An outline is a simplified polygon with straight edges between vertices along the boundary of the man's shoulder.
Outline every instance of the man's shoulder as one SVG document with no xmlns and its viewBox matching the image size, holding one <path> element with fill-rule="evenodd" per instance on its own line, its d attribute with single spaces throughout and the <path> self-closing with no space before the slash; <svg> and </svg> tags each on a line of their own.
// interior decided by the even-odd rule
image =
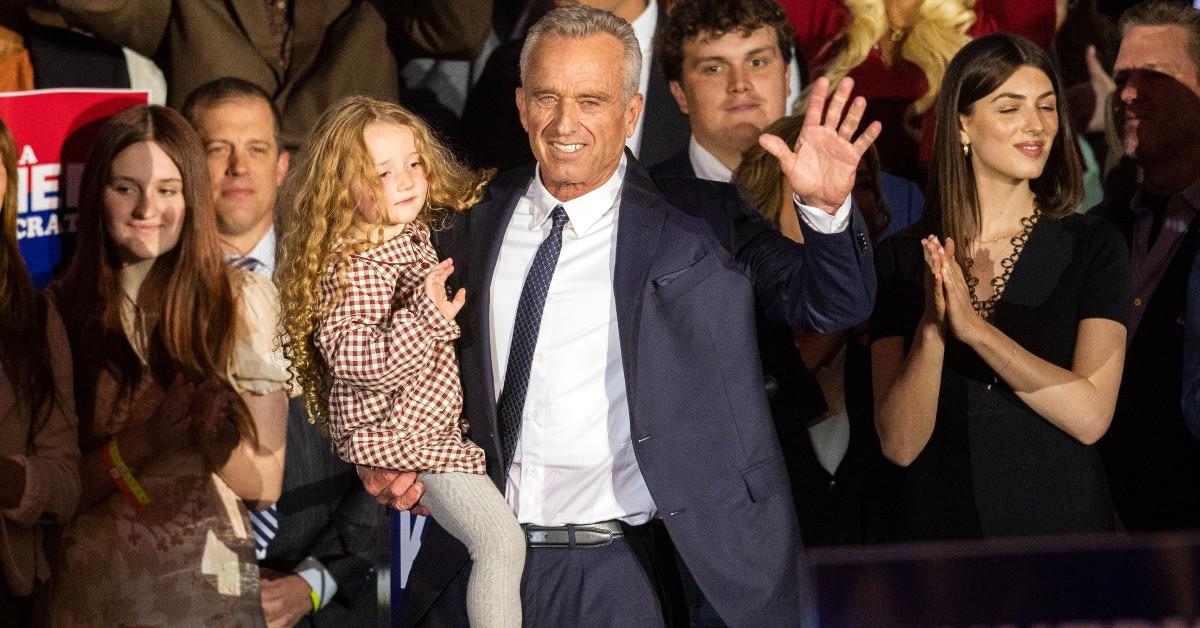
<svg viewBox="0 0 1200 628">
<path fill-rule="evenodd" d="M 679 151 L 672 156 L 658 163 L 651 165 L 648 169 L 652 177 L 656 178 L 663 177 L 695 177 L 695 172 L 690 160 L 686 146 L 684 149 Z"/>
</svg>

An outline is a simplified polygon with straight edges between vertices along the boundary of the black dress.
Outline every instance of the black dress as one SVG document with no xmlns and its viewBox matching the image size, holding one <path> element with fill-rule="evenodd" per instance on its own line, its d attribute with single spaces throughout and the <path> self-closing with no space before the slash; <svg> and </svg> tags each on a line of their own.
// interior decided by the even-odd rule
<svg viewBox="0 0 1200 628">
<path fill-rule="evenodd" d="M 1117 527 L 1104 471 L 1096 448 L 1082 444 L 1034 412 L 966 345 L 948 336 L 935 426 L 928 444 L 905 471 L 901 502 L 903 536 L 913 540 L 1013 536 L 1110 531 Z M 991 322 L 1025 349 L 1058 366 L 1070 368 L 1080 319 L 1103 318 L 1126 324 L 1130 294 L 1128 255 L 1124 240 L 1109 223 L 1093 217 L 1073 215 L 1060 220 L 1042 218 L 1034 228 L 992 316 Z M 909 348 L 924 305 L 922 281 L 925 268 L 919 239 L 938 230 L 923 222 L 898 234 L 879 247 L 876 256 L 879 291 L 871 323 L 872 339 L 901 336 Z"/>
</svg>

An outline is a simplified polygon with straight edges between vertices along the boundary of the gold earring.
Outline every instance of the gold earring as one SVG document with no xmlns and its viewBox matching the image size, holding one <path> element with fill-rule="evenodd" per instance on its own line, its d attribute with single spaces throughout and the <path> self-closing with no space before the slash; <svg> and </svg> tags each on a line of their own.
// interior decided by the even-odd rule
<svg viewBox="0 0 1200 628">
<path fill-rule="evenodd" d="M 969 157 L 970 153 L 970 144 L 965 142 L 962 146 L 963 153 L 965 157 Z"/>
</svg>

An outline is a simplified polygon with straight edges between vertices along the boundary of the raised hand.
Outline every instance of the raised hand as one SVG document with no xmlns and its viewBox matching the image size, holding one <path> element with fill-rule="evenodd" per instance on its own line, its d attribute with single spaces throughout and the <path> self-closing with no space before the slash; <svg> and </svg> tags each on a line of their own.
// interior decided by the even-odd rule
<svg viewBox="0 0 1200 628">
<path fill-rule="evenodd" d="M 850 98 L 854 82 L 849 78 L 842 79 L 825 107 L 830 84 L 827 78 L 821 77 L 813 85 L 801 130 L 794 147 L 789 148 L 784 140 L 771 134 L 763 134 L 759 139 L 760 144 L 779 161 L 781 170 L 787 179 L 793 192 L 805 203 L 833 214 L 849 195 L 853 188 L 857 167 L 862 155 L 878 136 L 882 127 L 878 121 L 872 123 L 854 140 L 866 106 L 866 100 L 860 96 L 853 99 L 843 119 L 843 110 Z"/>
<path fill-rule="evenodd" d="M 923 282 L 925 293 L 925 307 L 922 317 L 922 323 L 936 326 L 940 330 L 944 330 L 946 319 L 946 302 L 943 281 L 943 268 L 946 258 L 940 242 L 936 236 L 931 235 L 921 240 L 923 254 L 926 265 Z"/>
<path fill-rule="evenodd" d="M 982 327 L 988 324 L 977 313 L 972 303 L 965 276 L 960 265 L 954 262 L 955 241 L 951 238 L 947 238 L 943 247 L 943 256 L 946 261 L 942 266 L 946 319 L 950 330 L 958 339 L 968 344 L 977 336 Z"/>
<path fill-rule="evenodd" d="M 438 309 L 447 321 L 453 321 L 465 303 L 465 289 L 460 288 L 451 299 L 447 293 L 446 280 L 454 271 L 453 259 L 447 258 L 430 270 L 424 281 L 424 289 L 425 293 Z"/>
</svg>

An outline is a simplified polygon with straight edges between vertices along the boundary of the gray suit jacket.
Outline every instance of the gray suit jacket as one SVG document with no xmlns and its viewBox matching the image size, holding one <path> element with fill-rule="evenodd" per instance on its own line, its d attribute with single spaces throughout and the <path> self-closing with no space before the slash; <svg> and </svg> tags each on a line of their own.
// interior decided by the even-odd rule
<svg viewBox="0 0 1200 628">
<path fill-rule="evenodd" d="M 296 564 L 310 556 L 317 558 L 338 582 L 338 593 L 320 612 L 305 618 L 301 625 L 322 626 L 353 626 L 374 625 L 378 614 L 375 587 L 376 567 L 387 568 L 389 549 L 387 511 L 365 492 L 353 466 L 338 459 L 317 427 L 309 423 L 302 399 L 296 398 L 289 401 L 286 463 L 281 496 L 276 505 L 280 532 L 268 545 L 266 558 L 259 565 L 282 571 L 291 571 Z"/>
</svg>

